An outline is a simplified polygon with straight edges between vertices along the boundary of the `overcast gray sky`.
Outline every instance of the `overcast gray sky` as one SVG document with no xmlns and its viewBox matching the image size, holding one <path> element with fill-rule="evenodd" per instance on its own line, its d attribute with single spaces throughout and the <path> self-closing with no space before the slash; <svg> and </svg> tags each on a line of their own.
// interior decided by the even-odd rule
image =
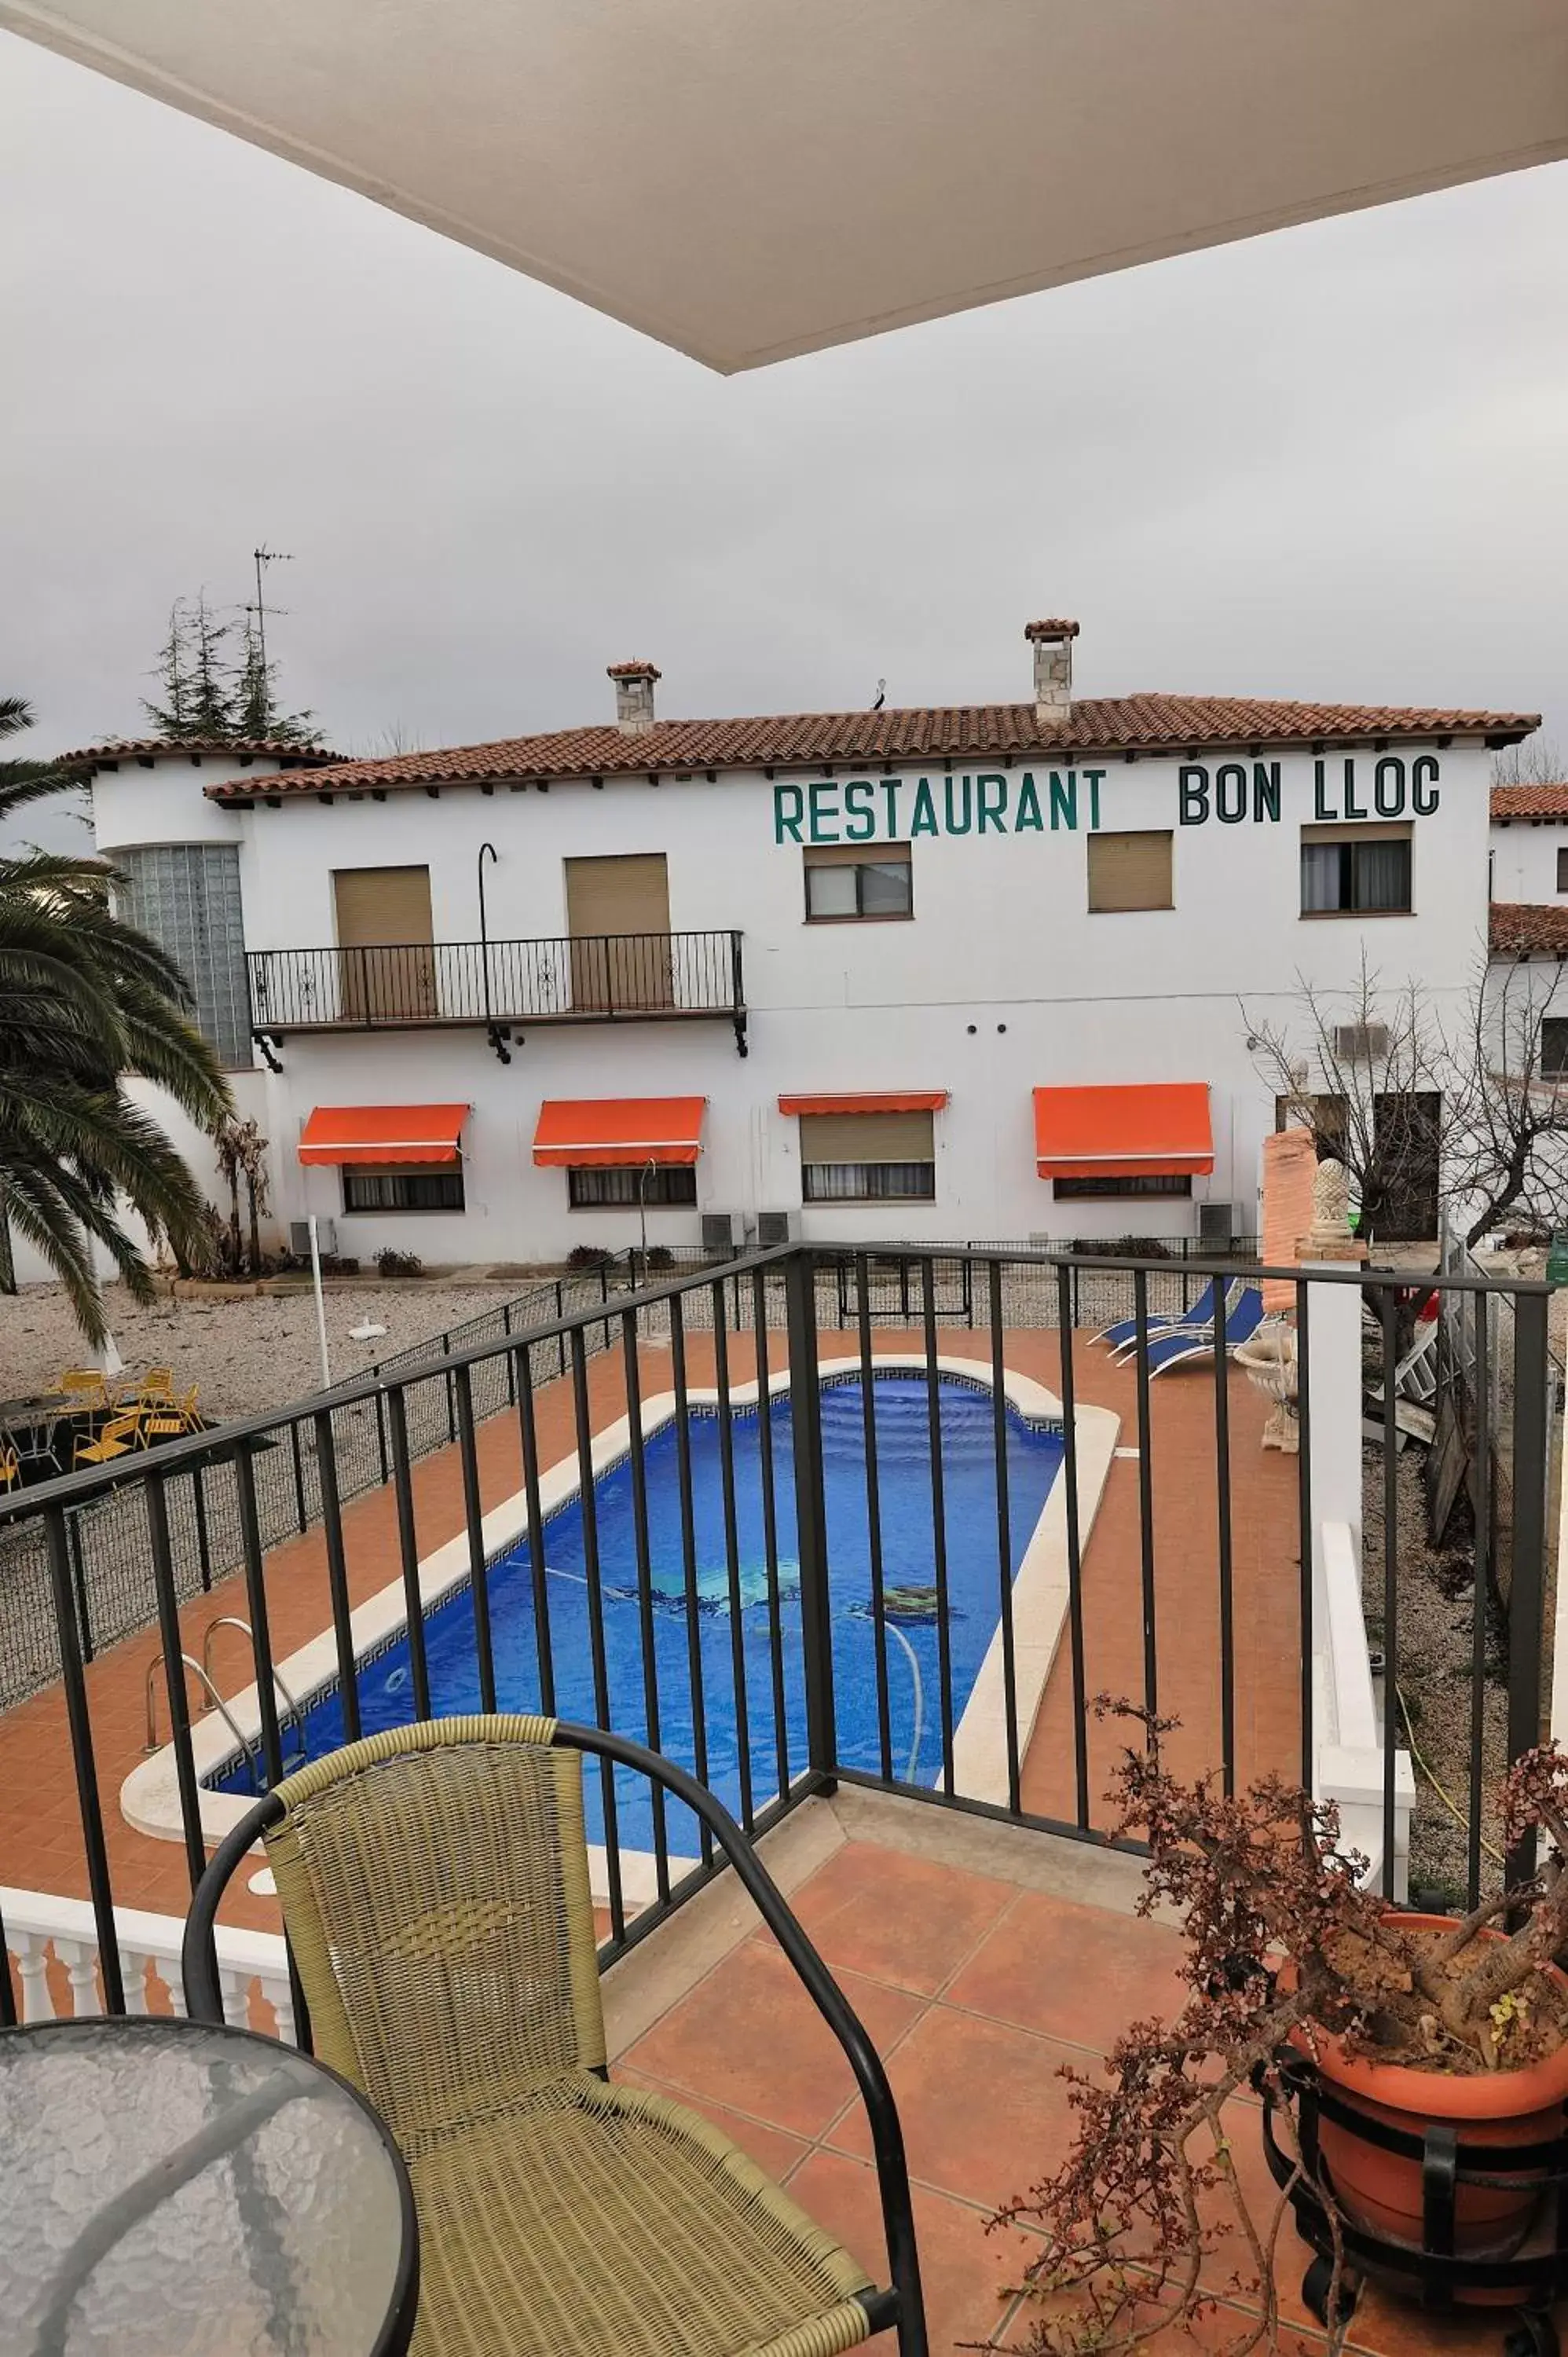
<svg viewBox="0 0 1568 2357">
<path fill-rule="evenodd" d="M 371 750 L 389 728 L 423 746 L 470 741 L 609 716 L 607 662 L 646 654 L 663 669 L 660 712 L 686 716 L 867 705 L 885 675 L 890 704 L 1014 699 L 1029 692 L 1023 623 L 1037 612 L 1077 614 L 1081 693 L 1155 689 L 1545 709 L 1550 734 L 1568 740 L 1563 576 L 1568 541 L 1568 166 L 1557 166 L 1110 277 L 728 380 L 334 186 L 20 41 L 0 35 L 0 276 L 5 430 L 0 439 L 0 687 L 34 699 L 39 753 L 132 731 L 171 599 L 203 587 L 220 605 L 243 599 L 258 538 L 295 555 L 275 576 L 285 689 L 343 747 Z"/>
</svg>

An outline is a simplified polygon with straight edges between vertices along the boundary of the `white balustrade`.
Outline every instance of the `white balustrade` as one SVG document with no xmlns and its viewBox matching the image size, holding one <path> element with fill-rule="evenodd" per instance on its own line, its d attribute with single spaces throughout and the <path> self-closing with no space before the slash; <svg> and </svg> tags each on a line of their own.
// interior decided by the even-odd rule
<svg viewBox="0 0 1568 2357">
<path fill-rule="evenodd" d="M 103 2011 L 95 1911 L 88 1900 L 0 1887 L 0 1918 L 19 1987 L 21 2018 L 27 2024 L 59 2017 L 48 1975 L 51 1957 L 66 1975 L 68 1998 L 63 2018 L 96 2017 Z M 224 2018 L 235 2027 L 269 2029 L 265 2008 L 271 2007 L 280 2039 L 295 2043 L 295 2026 L 282 1935 L 219 1925 L 215 1935 Z M 182 2018 L 186 2011 L 179 1965 L 183 1919 L 127 1908 L 115 1909 L 115 1924 L 127 2011 L 139 2014 L 167 2009 Z"/>
<path fill-rule="evenodd" d="M 1391 1740 L 1389 1711 L 1380 1706 L 1365 1623 L 1358 1534 L 1346 1523 L 1326 1522 L 1318 1525 L 1316 1555 L 1321 1576 L 1316 1586 L 1314 1643 L 1314 1796 L 1337 1803 L 1343 1843 L 1369 1857 L 1368 1887 L 1381 1887 L 1384 1836 L 1385 1744 Z M 1402 1902 L 1408 1895 L 1410 1824 L 1415 1799 L 1412 1758 L 1396 1741 L 1394 1761 L 1394 1841 L 1393 1897 Z"/>
</svg>

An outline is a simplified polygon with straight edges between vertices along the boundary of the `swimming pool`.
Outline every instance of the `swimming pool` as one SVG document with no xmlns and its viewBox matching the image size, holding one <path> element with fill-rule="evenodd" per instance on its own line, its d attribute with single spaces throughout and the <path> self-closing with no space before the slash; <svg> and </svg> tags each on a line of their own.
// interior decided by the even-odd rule
<svg viewBox="0 0 1568 2357">
<path fill-rule="evenodd" d="M 672 1422 L 651 1433 L 644 1450 L 651 1584 L 646 1609 L 639 1595 L 633 1483 L 629 1457 L 600 1472 L 594 1486 L 609 1725 L 648 1740 L 646 1620 L 651 1622 L 659 1749 L 685 1767 L 700 1767 L 694 1692 L 700 1694 L 707 1782 L 732 1809 L 762 1805 L 806 1768 L 806 1727 L 789 1402 L 786 1394 L 733 1412 L 735 1563 L 727 1547 L 723 1424 L 712 1409 L 694 1409 L 689 1421 L 695 1578 L 689 1589 L 683 1550 L 677 1435 Z M 872 1381 L 886 1616 L 889 1737 L 894 1776 L 930 1784 L 942 1764 L 939 1631 L 929 1595 L 934 1576 L 928 1389 L 923 1376 L 879 1372 Z M 862 1388 L 859 1373 L 824 1382 L 821 1402 L 837 1749 L 843 1765 L 878 1771 L 881 1757 Z M 938 1383 L 949 1596 L 948 1627 L 953 1722 L 961 1716 L 998 1624 L 1000 1590 L 993 1399 L 988 1383 L 943 1373 Z M 593 1722 L 596 1706 L 588 1562 L 580 1495 L 542 1520 L 549 1651 L 558 1716 Z M 540 1646 L 530 1546 L 522 1537 L 487 1567 L 499 1706 L 514 1711 L 541 1707 Z M 1013 1576 L 1029 1545 L 1063 1458 L 1060 1432 L 1006 1404 L 1004 1415 Z M 471 1590 L 466 1582 L 425 1616 L 432 1706 L 439 1716 L 479 1709 Z M 411 1722 L 413 1713 L 406 1632 L 361 1660 L 357 1679 L 364 1734 Z M 290 1758 L 318 1755 L 343 1741 L 341 1702 L 335 1685 L 306 1705 L 285 1743 Z M 647 1849 L 653 1842 L 650 1791 L 641 1778 L 621 1770 L 613 1787 L 617 1833 L 622 1845 Z M 232 1758 L 204 1780 L 209 1789 L 240 1796 L 254 1789 L 251 1762 Z M 695 1822 L 671 1803 L 667 1838 L 676 1856 L 697 1855 Z M 761 1415 L 771 1441 L 775 1539 L 768 1560 Z M 599 1776 L 585 1778 L 591 1839 L 602 1840 L 606 1803 Z"/>
</svg>

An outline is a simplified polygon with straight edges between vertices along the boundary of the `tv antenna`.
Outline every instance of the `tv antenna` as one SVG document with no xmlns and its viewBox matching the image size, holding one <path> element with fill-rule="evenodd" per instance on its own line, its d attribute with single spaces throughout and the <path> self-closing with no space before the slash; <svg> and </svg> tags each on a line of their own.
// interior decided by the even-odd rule
<svg viewBox="0 0 1568 2357">
<path fill-rule="evenodd" d="M 275 614 L 285 613 L 286 609 L 267 607 L 264 598 L 264 568 L 274 563 L 294 561 L 292 553 L 271 550 L 263 543 L 253 549 L 256 586 L 256 599 L 253 607 L 245 608 L 256 616 L 260 665 L 263 680 L 266 676 L 265 616 L 269 609 Z"/>
</svg>

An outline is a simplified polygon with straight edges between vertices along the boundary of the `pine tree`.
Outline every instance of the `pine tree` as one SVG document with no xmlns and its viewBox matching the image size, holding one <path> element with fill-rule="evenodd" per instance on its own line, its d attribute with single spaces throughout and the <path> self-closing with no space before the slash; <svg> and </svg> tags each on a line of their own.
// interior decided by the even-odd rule
<svg viewBox="0 0 1568 2357">
<path fill-rule="evenodd" d="M 193 732 L 189 722 L 192 704 L 188 614 L 184 599 L 176 599 L 170 609 L 167 638 L 158 655 L 158 673 L 163 702 L 142 698 L 142 707 L 154 725 L 158 735 L 172 741 L 188 741 Z"/>
<path fill-rule="evenodd" d="M 159 698 L 143 700 L 143 707 L 158 737 L 174 743 L 231 744 L 268 741 L 300 747 L 316 746 L 321 737 L 313 711 L 284 711 L 277 697 L 277 664 L 268 660 L 253 608 L 244 608 L 242 621 L 222 620 L 207 606 L 204 590 L 194 599 L 177 599 L 170 611 L 167 639 L 158 655 Z M 240 642 L 237 658 L 229 651 L 237 635 Z"/>
<path fill-rule="evenodd" d="M 191 737 L 197 740 L 215 743 L 231 741 L 239 733 L 236 723 L 236 696 L 234 669 L 226 658 L 225 649 L 234 629 L 232 623 L 218 621 L 207 606 L 203 588 L 190 611 Z"/>
<path fill-rule="evenodd" d="M 287 714 L 279 708 L 276 692 L 277 664 L 265 659 L 263 641 L 252 609 L 246 608 L 242 628 L 242 652 L 234 672 L 233 705 L 235 733 L 241 738 L 303 746 L 317 743 L 318 737 L 313 712 L 306 710 Z"/>
</svg>

